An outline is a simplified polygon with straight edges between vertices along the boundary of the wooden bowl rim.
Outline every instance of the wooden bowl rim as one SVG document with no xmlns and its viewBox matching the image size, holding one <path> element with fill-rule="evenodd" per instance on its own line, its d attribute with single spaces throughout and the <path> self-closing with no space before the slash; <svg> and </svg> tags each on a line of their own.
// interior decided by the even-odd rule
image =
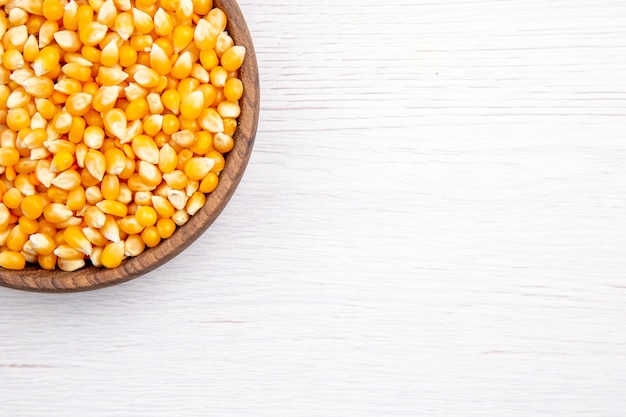
<svg viewBox="0 0 626 417">
<path fill-rule="evenodd" d="M 238 45 L 246 46 L 246 58 L 240 72 L 240 77 L 244 83 L 245 92 L 240 102 L 242 110 L 239 120 L 239 127 L 235 135 L 235 147 L 226 157 L 225 167 L 220 176 L 218 187 L 208 195 L 205 205 L 183 226 L 178 228 L 170 238 L 163 241 L 155 248 L 149 249 L 137 257 L 126 259 L 120 267 L 112 269 L 98 268 L 91 266 L 72 272 L 66 272 L 58 270 L 46 271 L 36 266 L 27 266 L 26 270 L 16 271 L 0 269 L 0 286 L 29 291 L 42 292 L 73 292 L 94 290 L 125 282 L 150 272 L 162 265 L 181 253 L 203 234 L 221 213 L 231 198 L 244 173 L 251 154 L 255 139 L 259 115 L 260 92 L 257 61 L 253 43 L 247 24 L 239 7 L 235 0 L 214 0 L 214 7 L 222 8 L 228 17 L 227 31 Z"/>
</svg>

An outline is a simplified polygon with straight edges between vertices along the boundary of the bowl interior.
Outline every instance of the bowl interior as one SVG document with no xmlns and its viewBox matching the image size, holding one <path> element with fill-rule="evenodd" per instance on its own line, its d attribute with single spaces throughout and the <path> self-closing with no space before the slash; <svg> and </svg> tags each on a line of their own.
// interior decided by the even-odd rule
<svg viewBox="0 0 626 417">
<path fill-rule="evenodd" d="M 241 111 L 238 129 L 234 136 L 235 146 L 225 157 L 226 162 L 216 189 L 208 195 L 205 205 L 183 226 L 178 228 L 170 238 L 162 241 L 157 247 L 147 250 L 139 256 L 126 259 L 119 268 L 109 269 L 89 266 L 74 272 L 54 271 L 47 271 L 35 266 L 27 266 L 26 270 L 16 271 L 0 269 L 0 285 L 23 290 L 47 292 L 66 292 L 92 290 L 124 282 L 149 272 L 170 260 L 184 250 L 203 234 L 223 210 L 240 182 L 250 157 L 255 138 L 259 112 L 259 84 L 257 63 L 253 43 L 246 22 L 235 0 L 214 0 L 214 6 L 222 9 L 228 17 L 227 30 L 235 43 L 246 47 L 246 58 L 240 72 L 240 78 L 244 85 L 244 95 L 240 101 Z"/>
</svg>

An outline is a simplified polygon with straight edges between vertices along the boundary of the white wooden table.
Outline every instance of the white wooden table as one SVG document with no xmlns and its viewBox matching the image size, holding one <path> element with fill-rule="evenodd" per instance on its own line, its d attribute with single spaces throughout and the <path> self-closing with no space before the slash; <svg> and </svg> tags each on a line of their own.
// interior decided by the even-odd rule
<svg viewBox="0 0 626 417">
<path fill-rule="evenodd" d="M 92 293 L 50 296 L 0 289 L 0 417 L 261 416 L 623 416 L 626 403 L 626 4 L 621 0 L 563 0 L 319 1 L 314 3 L 242 0 L 240 4 L 256 41 L 262 84 L 262 109 L 256 148 L 241 186 L 222 216 L 194 246 L 159 270 L 129 283 Z"/>
</svg>

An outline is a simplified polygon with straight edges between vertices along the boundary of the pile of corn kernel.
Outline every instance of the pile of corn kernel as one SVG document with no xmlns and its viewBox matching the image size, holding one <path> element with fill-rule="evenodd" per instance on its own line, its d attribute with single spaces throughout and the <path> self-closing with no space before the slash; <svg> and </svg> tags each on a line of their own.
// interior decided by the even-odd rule
<svg viewBox="0 0 626 417">
<path fill-rule="evenodd" d="M 209 0 L 0 0 L 0 268 L 21 270 L 30 262 L 48 270 L 74 271 L 90 263 L 98 267 L 117 268 L 125 258 L 135 256 L 167 239 L 206 203 L 206 195 L 215 189 L 225 162 L 223 154 L 232 150 L 243 87 L 238 72 L 245 58 L 245 47 L 236 46 L 226 31 L 227 16 Z"/>
</svg>

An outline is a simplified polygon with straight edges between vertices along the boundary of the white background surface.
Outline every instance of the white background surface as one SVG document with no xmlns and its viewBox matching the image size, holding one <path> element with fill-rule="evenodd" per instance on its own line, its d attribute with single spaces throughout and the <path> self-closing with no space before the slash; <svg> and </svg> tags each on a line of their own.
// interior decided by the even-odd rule
<svg viewBox="0 0 626 417">
<path fill-rule="evenodd" d="M 313 2 L 240 1 L 256 43 L 262 83 L 262 109 L 256 148 L 244 179 L 233 200 L 212 228 L 186 252 L 154 273 L 123 285 L 91 293 L 45 296 L 0 288 L 0 416 L 56 416 L 623 416 L 626 405 L 626 142 L 626 5 L 622 0 L 434 1 L 321 1 Z"/>
</svg>

